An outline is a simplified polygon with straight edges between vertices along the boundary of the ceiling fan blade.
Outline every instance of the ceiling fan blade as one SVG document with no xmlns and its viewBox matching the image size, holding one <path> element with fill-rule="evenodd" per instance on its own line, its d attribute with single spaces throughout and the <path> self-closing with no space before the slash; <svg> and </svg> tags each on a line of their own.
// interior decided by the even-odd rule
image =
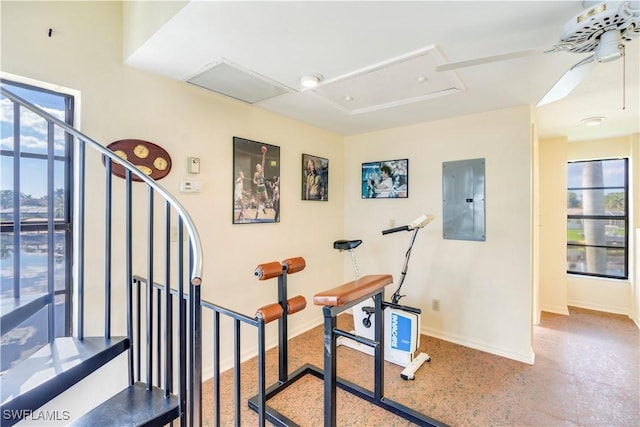
<svg viewBox="0 0 640 427">
<path fill-rule="evenodd" d="M 594 57 L 593 55 L 579 62 L 566 72 L 563 75 L 535 106 L 541 106 L 561 99 L 565 97 L 575 89 L 589 72 L 594 68 L 597 63 L 594 61 Z"/>
<path fill-rule="evenodd" d="M 529 56 L 541 54 L 549 51 L 553 51 L 553 49 L 545 48 L 536 48 L 538 49 L 533 49 L 514 52 L 490 56 L 468 60 L 443 64 L 436 66 L 436 71 L 438 72 L 447 71 L 495 62 L 509 60 Z"/>
</svg>

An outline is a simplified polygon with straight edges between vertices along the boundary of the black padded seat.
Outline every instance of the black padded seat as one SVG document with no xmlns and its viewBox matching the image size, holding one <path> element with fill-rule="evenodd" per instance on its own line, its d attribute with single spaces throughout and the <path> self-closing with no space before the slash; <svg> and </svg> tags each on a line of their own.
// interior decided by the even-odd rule
<svg viewBox="0 0 640 427">
<path fill-rule="evenodd" d="M 362 240 L 336 240 L 333 245 L 334 249 L 343 250 L 350 250 L 358 247 L 362 242 Z"/>
</svg>

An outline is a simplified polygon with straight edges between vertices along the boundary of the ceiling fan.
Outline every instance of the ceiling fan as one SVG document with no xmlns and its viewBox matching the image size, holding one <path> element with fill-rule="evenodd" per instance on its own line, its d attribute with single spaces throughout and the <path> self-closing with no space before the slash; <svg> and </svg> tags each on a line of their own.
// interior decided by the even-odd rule
<svg viewBox="0 0 640 427">
<path fill-rule="evenodd" d="M 449 71 L 461 68 L 517 58 L 544 53 L 550 53 L 562 51 L 578 53 L 593 53 L 571 67 L 542 98 L 536 105 L 540 106 L 564 98 L 577 86 L 597 63 L 614 61 L 624 56 L 625 42 L 631 41 L 633 36 L 640 37 L 640 1 L 608 2 L 582 2 L 587 9 L 574 17 L 565 24 L 562 30 L 559 42 L 550 49 L 534 49 L 444 64 L 437 66 L 435 71 Z"/>
</svg>

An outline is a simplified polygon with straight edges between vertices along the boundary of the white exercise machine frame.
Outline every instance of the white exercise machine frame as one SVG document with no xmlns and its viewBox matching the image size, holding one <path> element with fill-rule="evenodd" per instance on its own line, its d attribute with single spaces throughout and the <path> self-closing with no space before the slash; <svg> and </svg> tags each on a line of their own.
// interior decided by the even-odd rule
<svg viewBox="0 0 640 427">
<path fill-rule="evenodd" d="M 430 355 L 423 353 L 415 354 L 420 344 L 420 309 L 399 304 L 399 300 L 406 295 L 400 294 L 407 272 L 410 256 L 418 231 L 433 220 L 435 216 L 430 215 L 422 215 L 407 225 L 381 231 L 383 235 L 404 231 L 413 231 L 409 247 L 406 253 L 398 287 L 392 295 L 391 302 L 383 302 L 385 323 L 385 338 L 384 359 L 405 368 L 401 373 L 401 378 L 405 380 L 415 380 L 415 373 L 424 363 L 431 360 Z M 372 339 L 376 320 L 374 316 L 373 300 L 367 300 L 353 307 L 354 335 Z M 359 279 L 359 274 L 354 249 L 361 244 L 362 240 L 339 240 L 334 243 L 334 248 L 350 252 L 355 278 Z M 372 348 L 345 337 L 340 337 L 336 344 L 346 346 L 368 354 L 373 355 Z"/>
</svg>

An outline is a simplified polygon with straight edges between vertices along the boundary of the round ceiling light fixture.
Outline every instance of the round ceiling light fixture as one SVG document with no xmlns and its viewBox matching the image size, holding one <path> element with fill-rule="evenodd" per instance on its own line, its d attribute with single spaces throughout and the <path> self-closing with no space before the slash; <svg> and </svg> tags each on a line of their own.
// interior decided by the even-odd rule
<svg viewBox="0 0 640 427">
<path fill-rule="evenodd" d="M 581 120 L 582 123 L 587 126 L 593 126 L 600 125 L 606 118 L 603 116 L 595 116 L 593 117 L 589 117 Z"/>
<path fill-rule="evenodd" d="M 300 82 L 303 87 L 307 88 L 311 88 L 316 87 L 323 78 L 321 75 L 317 74 L 308 74 L 310 75 L 305 75 L 300 78 Z"/>
</svg>

